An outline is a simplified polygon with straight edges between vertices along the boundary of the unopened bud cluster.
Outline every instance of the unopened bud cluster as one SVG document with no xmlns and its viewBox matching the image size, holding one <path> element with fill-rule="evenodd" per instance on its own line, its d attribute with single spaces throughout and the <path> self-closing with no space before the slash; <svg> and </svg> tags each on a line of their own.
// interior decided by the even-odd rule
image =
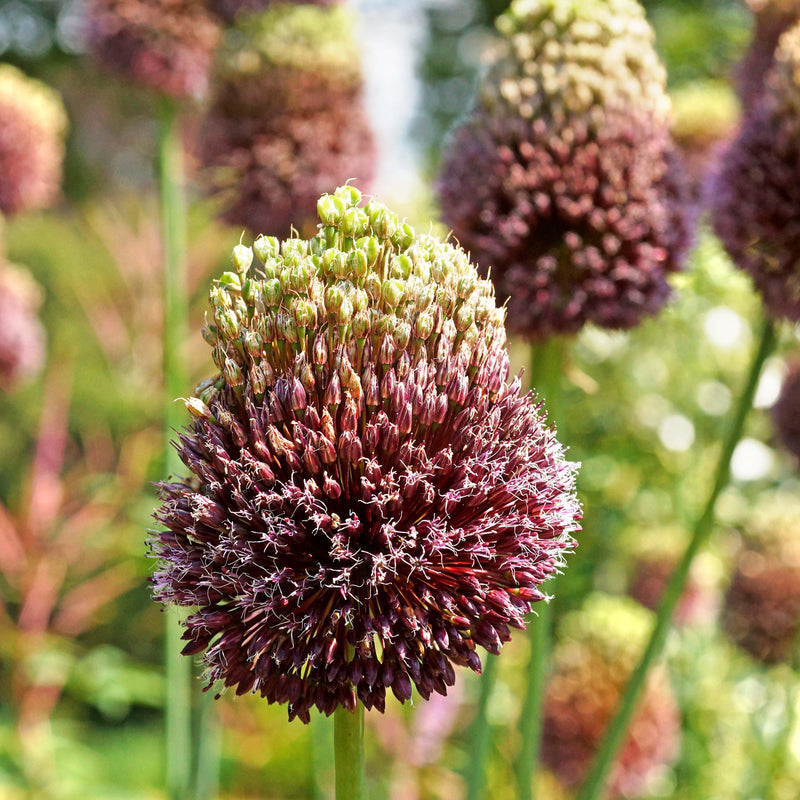
<svg viewBox="0 0 800 800">
<path fill-rule="evenodd" d="M 736 137 L 722 157 L 711 193 L 713 226 L 735 264 L 749 273 L 762 296 L 765 306 L 772 315 L 800 321 L 800 144 L 800 23 L 781 37 L 772 68 L 766 78 L 763 94 Z"/>
<path fill-rule="evenodd" d="M 582 608 L 567 615 L 559 627 L 559 640 L 554 652 L 552 673 L 545 692 L 542 743 L 542 761 L 569 788 L 580 784 L 593 760 L 596 750 L 617 707 L 623 691 L 647 643 L 654 620 L 652 613 L 631 600 L 595 594 L 588 597 Z M 651 673 L 611 772 L 607 788 L 611 798 L 639 797 L 647 794 L 647 786 L 666 769 L 679 753 L 680 714 L 666 675 L 660 669 Z"/>
<path fill-rule="evenodd" d="M 492 56 L 472 111 L 454 131 L 446 151 L 439 186 L 443 220 L 495 282 L 501 299 L 508 299 L 510 329 L 534 339 L 578 331 L 587 321 L 611 328 L 629 328 L 662 307 L 670 293 L 665 275 L 680 268 L 689 238 L 685 188 L 669 132 L 669 101 L 665 91 L 665 76 L 652 45 L 652 33 L 636 0 L 593 1 L 517 0 L 497 23 L 504 39 Z"/>
<path fill-rule="evenodd" d="M 387 689 L 407 701 L 414 685 L 423 697 L 445 692 L 455 679 L 453 664 L 481 670 L 477 645 L 496 653 L 542 594 L 539 585 L 557 570 L 580 516 L 574 494 L 574 466 L 564 460 L 561 446 L 544 426 L 533 397 L 521 395 L 519 379 L 509 383 L 502 310 L 496 307 L 491 284 L 479 278 L 463 250 L 416 231 L 375 200 L 360 206 L 360 192 L 347 185 L 318 200 L 319 234 L 309 240 L 259 237 L 251 249 L 241 245 L 234 249 L 233 266 L 211 289 L 212 317 L 203 331 L 219 373 L 201 384 L 186 404 L 194 419 L 193 429 L 180 437 L 179 451 L 194 480 L 165 484 L 154 550 L 163 562 L 154 580 L 160 600 L 200 607 L 187 621 L 187 653 L 204 652 L 209 679 L 289 704 L 289 714 L 308 721 L 312 705 L 329 714 L 337 705 L 383 708 Z"/>
</svg>

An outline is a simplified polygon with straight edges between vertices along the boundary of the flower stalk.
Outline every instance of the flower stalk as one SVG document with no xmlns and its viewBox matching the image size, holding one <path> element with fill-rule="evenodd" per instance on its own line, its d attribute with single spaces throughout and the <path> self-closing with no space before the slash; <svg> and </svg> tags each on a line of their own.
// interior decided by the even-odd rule
<svg viewBox="0 0 800 800">
<path fill-rule="evenodd" d="M 365 781 L 364 728 L 364 705 L 358 702 L 354 711 L 350 711 L 343 707 L 338 707 L 334 712 L 335 787 L 335 800 L 366 800 Z"/>
<path fill-rule="evenodd" d="M 695 524 L 689 545 L 668 584 L 658 611 L 657 620 L 646 648 L 628 683 L 616 714 L 603 738 L 591 771 L 577 796 L 577 800 L 596 800 L 601 796 L 607 776 L 619 749 L 649 672 L 662 651 L 674 611 L 683 592 L 690 569 L 695 557 L 708 538 L 713 527 L 715 507 L 720 494 L 727 485 L 730 477 L 730 462 L 735 448 L 741 438 L 745 422 L 750 410 L 764 363 L 774 348 L 776 341 L 774 325 L 769 318 L 765 318 L 757 347 L 753 356 L 744 388 L 741 394 L 722 447 L 712 487 L 702 512 Z"/>
</svg>

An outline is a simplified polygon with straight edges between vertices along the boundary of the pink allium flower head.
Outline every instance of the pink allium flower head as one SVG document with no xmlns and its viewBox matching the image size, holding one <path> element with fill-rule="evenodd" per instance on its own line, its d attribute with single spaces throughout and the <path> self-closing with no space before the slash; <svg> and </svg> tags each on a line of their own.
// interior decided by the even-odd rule
<svg viewBox="0 0 800 800">
<path fill-rule="evenodd" d="M 106 67 L 143 86 L 176 98 L 201 98 L 207 90 L 212 59 L 219 39 L 219 27 L 204 3 L 197 0 L 91 0 L 87 12 L 87 31 L 91 49 Z"/>
<path fill-rule="evenodd" d="M 360 206 L 360 192 L 349 185 L 319 199 L 320 231 L 312 240 L 259 237 L 253 248 L 262 264 L 251 272 L 252 250 L 241 245 L 234 249 L 235 272 L 225 273 L 210 292 L 214 320 L 204 330 L 220 373 L 202 384 L 186 404 L 197 419 L 176 446 L 192 477 L 161 485 L 160 529 L 151 542 L 160 562 L 154 581 L 158 600 L 198 608 L 187 620 L 185 654 L 203 653 L 209 679 L 289 705 L 289 715 L 307 721 L 313 705 L 327 714 L 339 705 L 383 708 L 387 689 L 404 702 L 415 687 L 423 697 L 445 692 L 455 679 L 454 664 L 481 669 L 478 645 L 496 654 L 542 595 L 541 584 L 560 567 L 580 515 L 574 492 L 574 471 L 531 395 L 522 394 L 518 378 L 509 383 L 503 309 L 497 308 L 490 282 L 480 279 L 462 249 L 415 231 L 378 202 Z"/>
<path fill-rule="evenodd" d="M 444 221 L 496 284 L 501 299 L 508 300 L 509 328 L 534 340 L 579 330 L 587 321 L 610 328 L 629 328 L 661 308 L 671 293 L 665 276 L 680 268 L 689 242 L 688 192 L 669 133 L 669 102 L 664 89 L 664 74 L 652 46 L 652 33 L 636 0 L 594 1 L 517 0 L 498 24 L 504 37 L 480 85 L 475 107 L 455 130 L 447 147 L 438 187 Z"/>
<path fill-rule="evenodd" d="M 60 96 L 48 87 L 28 77 L 11 65 L 1 64 L 0 69 L 0 183 L 0 213 L 7 215 L 47 207 L 57 199 L 60 190 L 67 118 Z"/>
<path fill-rule="evenodd" d="M 554 665 L 545 693 L 542 744 L 542 762 L 568 787 L 577 786 L 583 780 L 630 676 L 640 657 L 649 636 L 653 621 L 651 612 L 629 599 L 592 595 L 581 609 L 566 616 L 560 628 L 559 642 L 554 652 Z M 651 673 L 626 737 L 611 773 L 608 790 L 611 797 L 640 797 L 647 792 L 648 784 L 671 764 L 679 752 L 680 714 L 664 671 L 657 670 Z"/>
<path fill-rule="evenodd" d="M 796 362 L 791 368 L 784 380 L 780 394 L 772 409 L 772 418 L 778 438 L 783 446 L 800 461 L 800 362 Z"/>
<path fill-rule="evenodd" d="M 769 664 L 790 660 L 796 646 L 798 627 L 800 623 L 800 506 L 794 499 L 788 500 L 778 497 L 764 503 L 742 532 L 742 545 L 738 551 L 730 584 L 725 598 L 721 624 L 731 640 L 758 661 Z"/>
<path fill-rule="evenodd" d="M 373 176 L 376 162 L 375 144 L 362 101 L 360 61 L 353 36 L 351 14 L 343 7 L 325 9 L 312 6 L 277 5 L 265 13 L 242 18 L 235 31 L 234 48 L 222 58 L 221 79 L 204 123 L 199 158 L 205 168 L 211 192 L 219 198 L 222 218 L 229 224 L 279 236 L 289 236 L 292 224 L 301 232 L 312 232 L 316 223 L 316 203 L 319 195 L 352 178 L 365 185 Z"/>
<path fill-rule="evenodd" d="M 774 64 L 767 78 L 766 89 L 757 106 L 746 119 L 737 137 L 723 155 L 712 185 L 711 206 L 714 229 L 735 264 L 749 273 L 767 308 L 775 316 L 800 321 L 800 151 L 800 24 L 781 37 Z"/>
<path fill-rule="evenodd" d="M 21 379 L 34 375 L 42 368 L 45 357 L 45 333 L 37 315 L 38 308 L 41 302 L 41 291 L 29 274 L 21 269 L 3 264 L 0 268 L 0 332 L 0 389 L 10 389 Z"/>
</svg>

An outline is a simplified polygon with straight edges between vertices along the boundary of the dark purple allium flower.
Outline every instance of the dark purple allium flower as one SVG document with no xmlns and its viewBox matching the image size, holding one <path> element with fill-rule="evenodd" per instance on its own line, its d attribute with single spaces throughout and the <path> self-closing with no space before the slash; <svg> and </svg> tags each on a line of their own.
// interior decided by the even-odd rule
<svg viewBox="0 0 800 800">
<path fill-rule="evenodd" d="M 383 708 L 387 689 L 404 702 L 415 687 L 423 697 L 445 692 L 455 679 L 454 664 L 481 669 L 478 645 L 496 654 L 542 595 L 541 584 L 559 568 L 580 514 L 574 492 L 574 467 L 543 420 L 535 397 L 521 393 L 519 378 L 509 383 L 502 309 L 497 308 L 490 282 L 480 279 L 462 249 L 415 231 L 374 200 L 361 209 L 359 191 L 349 185 L 319 199 L 320 229 L 312 240 L 259 237 L 253 248 L 264 266 L 249 272 L 253 251 L 241 245 L 234 249 L 235 272 L 225 273 L 210 292 L 214 318 L 204 331 L 220 374 L 203 383 L 186 405 L 196 418 L 176 446 L 192 477 L 161 485 L 163 503 L 155 516 L 163 527 L 151 541 L 160 565 L 153 581 L 158 600 L 198 608 L 186 621 L 186 654 L 203 653 L 209 680 L 289 704 L 289 716 L 308 721 L 312 706 L 328 714 L 339 705 Z"/>
<path fill-rule="evenodd" d="M 37 315 L 38 308 L 41 302 L 40 289 L 26 271 L 3 264 L 0 268 L 0 335 L 0 389 L 8 390 L 21 379 L 32 376 L 42 368 L 45 357 L 45 333 Z"/>
<path fill-rule="evenodd" d="M 28 77 L 11 65 L 1 64 L 0 69 L 0 176 L 0 213 L 7 215 L 47 207 L 55 201 L 60 191 L 67 117 L 62 101 L 54 90 Z"/>
<path fill-rule="evenodd" d="M 778 497 L 763 505 L 742 534 L 742 545 L 737 555 L 733 573 L 723 606 L 722 625 L 731 640 L 758 661 L 768 664 L 790 661 L 796 648 L 798 627 L 800 623 L 800 507 L 795 500 L 787 501 Z"/>
<path fill-rule="evenodd" d="M 767 79 L 767 88 L 758 106 L 746 119 L 737 137 L 722 157 L 712 185 L 711 206 L 714 229 L 734 263 L 750 274 L 770 314 L 800 321 L 800 155 L 800 24 L 782 37 L 773 67 Z"/>
<path fill-rule="evenodd" d="M 91 0 L 87 12 L 87 31 L 91 49 L 106 67 L 147 88 L 154 89 L 176 98 L 201 97 L 207 89 L 212 58 L 219 39 L 219 27 L 204 3 L 197 0 Z"/>
<path fill-rule="evenodd" d="M 275 5 L 308 5 L 327 6 L 332 5 L 343 0 L 296 0 L 211 0 L 211 9 L 226 22 L 232 22 L 239 14 L 250 14 L 263 11 Z"/>
<path fill-rule="evenodd" d="M 778 438 L 784 447 L 800 461 L 800 362 L 793 365 L 784 379 L 780 395 L 772 409 L 772 418 Z"/>
<path fill-rule="evenodd" d="M 629 599 L 592 595 L 580 610 L 567 615 L 560 627 L 559 641 L 554 652 L 554 666 L 545 692 L 542 743 L 542 761 L 568 788 L 579 785 L 587 772 L 603 734 L 615 711 L 626 684 L 648 640 L 653 621 L 651 612 Z M 679 752 L 680 726 L 679 711 L 664 671 L 656 670 L 651 673 L 612 771 L 608 786 L 610 797 L 639 797 L 647 792 L 649 783 L 673 761 Z"/>
<path fill-rule="evenodd" d="M 303 233 L 313 233 L 316 225 L 316 204 L 319 196 L 351 178 L 368 185 L 376 166 L 375 144 L 362 101 L 359 60 L 352 34 L 352 18 L 345 8 L 326 9 L 278 5 L 269 12 L 241 21 L 235 48 L 222 67 L 222 78 L 203 125 L 199 156 L 213 193 L 219 198 L 222 218 L 232 225 L 285 237 L 293 225 Z M 250 45 L 241 45 L 242 35 Z"/>
<path fill-rule="evenodd" d="M 748 111 L 756 106 L 764 88 L 765 77 L 774 63 L 774 54 L 781 36 L 800 20 L 800 0 L 746 0 L 754 16 L 754 32 L 749 48 L 736 71 L 736 86 L 744 107 Z"/>
<path fill-rule="evenodd" d="M 508 299 L 509 328 L 534 340 L 577 331 L 587 322 L 613 328 L 629 328 L 660 309 L 670 295 L 666 275 L 680 268 L 689 243 L 689 193 L 669 131 L 669 118 L 663 71 L 652 48 L 652 33 L 637 2 L 623 0 L 612 3 L 515 2 L 498 25 L 507 38 L 495 56 L 479 90 L 475 107 L 455 130 L 446 149 L 438 187 L 443 219 L 486 274 L 490 273 L 502 300 Z"/>
</svg>

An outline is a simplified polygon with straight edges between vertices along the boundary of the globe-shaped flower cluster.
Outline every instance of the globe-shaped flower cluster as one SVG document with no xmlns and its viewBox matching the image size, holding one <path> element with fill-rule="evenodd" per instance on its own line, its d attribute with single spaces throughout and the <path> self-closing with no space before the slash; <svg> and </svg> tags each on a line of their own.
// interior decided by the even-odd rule
<svg viewBox="0 0 800 800">
<path fill-rule="evenodd" d="M 307 721 L 312 707 L 329 714 L 336 706 L 384 708 L 386 690 L 407 701 L 414 686 L 425 699 L 454 683 L 454 664 L 480 670 L 479 646 L 495 654 L 543 594 L 540 585 L 559 568 L 580 516 L 574 493 L 574 473 L 553 433 L 545 427 L 536 399 L 521 392 L 518 378 L 509 383 L 503 309 L 497 308 L 491 283 L 480 278 L 462 249 L 413 230 L 375 200 L 360 208 L 360 192 L 349 185 L 319 199 L 320 231 L 312 239 L 259 237 L 253 248 L 261 264 L 252 269 L 253 251 L 241 245 L 234 249 L 235 271 L 225 273 L 211 291 L 213 318 L 204 331 L 219 373 L 202 384 L 186 404 L 196 419 L 176 445 L 191 477 L 164 484 L 153 548 L 161 563 L 153 581 L 157 599 L 198 609 L 186 620 L 186 654 L 203 653 L 209 679 L 289 705 L 289 715 Z"/>
<path fill-rule="evenodd" d="M 207 89 L 212 58 L 219 39 L 219 26 L 205 3 L 197 0 L 90 0 L 87 10 L 87 32 L 91 49 L 104 66 L 143 86 L 177 98 L 204 96 Z"/>
<path fill-rule="evenodd" d="M 3 63 L 0 67 L 0 190 L 0 214 L 9 215 L 47 207 L 55 201 L 60 191 L 67 118 L 62 101 L 55 91 L 35 80 L 29 78 L 13 66 Z"/>
<path fill-rule="evenodd" d="M 800 24 L 781 37 L 773 66 L 767 77 L 763 95 L 721 160 L 711 194 L 714 229 L 735 264 L 749 273 L 771 315 L 800 321 L 800 162 Z"/>
<path fill-rule="evenodd" d="M 375 166 L 375 145 L 362 101 L 362 80 L 359 55 L 353 33 L 353 17 L 346 8 L 278 4 L 260 14 L 242 16 L 230 31 L 220 59 L 220 81 L 203 125 L 200 155 L 212 193 L 218 197 L 223 219 L 233 225 L 280 236 L 288 236 L 293 225 L 302 232 L 314 232 L 317 197 L 351 178 L 364 185 L 371 179 Z"/>
<path fill-rule="evenodd" d="M 687 194 L 669 132 L 669 109 L 664 72 L 652 47 L 653 34 L 636 0 L 566 0 L 517 0 L 497 23 L 503 37 L 479 86 L 474 108 L 456 128 L 446 148 L 439 186 L 443 220 L 493 280 L 508 307 L 510 329 L 534 339 L 578 331 L 588 321 L 611 328 L 627 328 L 660 309 L 670 294 L 665 275 L 679 268 L 689 241 Z"/>
<path fill-rule="evenodd" d="M 545 689 L 542 756 L 546 766 L 568 787 L 579 785 L 591 763 L 599 743 L 615 711 L 627 682 L 645 647 L 653 624 L 653 614 L 631 600 L 595 594 L 586 599 L 583 608 L 567 615 L 559 627 L 559 641 L 554 651 L 552 674 Z M 663 671 L 656 670 L 651 673 L 609 778 L 608 790 L 611 797 L 638 797 L 646 793 L 648 784 L 674 760 L 679 751 L 680 715 L 671 688 Z"/>
<path fill-rule="evenodd" d="M 736 556 L 732 577 L 725 599 L 722 616 L 722 626 L 732 641 L 761 663 L 772 664 L 793 659 L 800 622 L 800 505 L 796 499 L 778 495 L 763 499 L 742 532 L 742 543 Z"/>
</svg>

